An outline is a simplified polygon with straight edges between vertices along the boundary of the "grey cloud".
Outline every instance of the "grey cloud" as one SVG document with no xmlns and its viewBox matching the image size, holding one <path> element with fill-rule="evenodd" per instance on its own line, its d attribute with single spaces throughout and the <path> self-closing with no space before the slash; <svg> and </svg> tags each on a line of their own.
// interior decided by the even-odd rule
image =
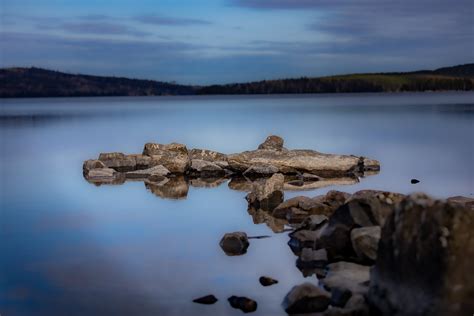
<svg viewBox="0 0 474 316">
<path fill-rule="evenodd" d="M 157 25 L 178 26 L 201 25 L 208 25 L 213 24 L 209 21 L 199 19 L 189 18 L 171 17 L 153 14 L 144 14 L 146 15 L 141 15 L 134 17 L 135 20 L 142 23 L 147 24 Z"/>
<path fill-rule="evenodd" d="M 88 22 L 83 22 L 63 23 L 61 26 L 62 29 L 73 33 L 84 34 L 94 34 L 99 35 L 103 34 L 112 35 L 126 35 L 139 36 L 139 37 L 151 35 L 150 33 L 141 31 L 127 25 L 119 23 L 103 21 L 86 21 Z"/>
</svg>

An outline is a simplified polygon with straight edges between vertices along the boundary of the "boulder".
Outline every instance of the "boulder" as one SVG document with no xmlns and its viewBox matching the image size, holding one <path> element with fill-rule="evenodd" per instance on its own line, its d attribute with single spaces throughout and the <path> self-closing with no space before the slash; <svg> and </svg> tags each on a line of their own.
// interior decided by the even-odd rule
<svg viewBox="0 0 474 316">
<path fill-rule="evenodd" d="M 260 176 L 265 176 L 274 174 L 279 172 L 278 168 L 272 165 L 264 164 L 256 164 L 251 166 L 243 172 L 244 175 L 249 176 L 255 175 Z"/>
<path fill-rule="evenodd" d="M 310 283 L 306 283 L 293 287 L 283 300 L 282 306 L 288 314 L 297 314 L 314 313 L 321 312 L 327 309 L 329 305 L 331 297 L 330 293 L 325 290 Z"/>
<path fill-rule="evenodd" d="M 269 137 L 264 143 L 260 145 L 260 149 L 229 155 L 227 156 L 230 168 L 238 172 L 242 173 L 252 166 L 257 164 L 262 165 L 270 165 L 278 168 L 279 172 L 286 174 L 308 173 L 324 177 L 337 177 L 355 173 L 366 170 L 378 170 L 380 166 L 378 161 L 356 156 L 324 154 L 313 150 L 283 150 L 283 141 L 281 138 Z"/>
<path fill-rule="evenodd" d="M 228 300 L 230 304 L 233 308 L 239 309 L 245 313 L 248 313 L 253 312 L 257 310 L 257 302 L 253 300 L 246 297 L 245 297 L 232 296 L 228 298 Z"/>
<path fill-rule="evenodd" d="M 201 304 L 210 305 L 215 303 L 219 300 L 213 295 L 207 295 L 193 300 L 193 302 Z"/>
<path fill-rule="evenodd" d="M 359 258 L 365 261 L 370 262 L 374 262 L 377 256 L 377 252 L 379 240 L 380 240 L 381 230 L 380 226 L 371 226 L 369 227 L 356 228 L 351 231 L 351 240 L 353 248 Z"/>
<path fill-rule="evenodd" d="M 261 285 L 266 287 L 269 286 L 273 285 L 278 283 L 278 281 L 270 277 L 264 276 L 263 276 L 259 278 L 259 281 Z"/>
<path fill-rule="evenodd" d="M 191 162 L 189 169 L 191 174 L 198 174 L 201 178 L 206 177 L 214 177 L 225 174 L 225 171 L 218 165 L 210 161 L 198 159 L 192 159 Z"/>
<path fill-rule="evenodd" d="M 446 315 L 471 315 L 474 310 L 474 276 L 472 272 L 474 253 L 474 212 L 465 206 L 440 200 L 434 200 L 423 194 L 413 194 L 402 200 L 388 218 L 382 229 L 376 263 L 371 274 L 371 284 L 368 298 L 371 305 L 384 315 L 431 315 L 435 316 Z"/>
<path fill-rule="evenodd" d="M 135 157 L 128 155 L 122 153 L 114 152 L 112 153 L 101 153 L 99 156 L 99 160 L 103 163 L 108 167 L 120 172 L 132 171 L 136 169 L 136 161 Z"/>
<path fill-rule="evenodd" d="M 455 196 L 447 199 L 448 202 L 462 205 L 467 207 L 471 209 L 472 210 L 474 210 L 474 199 L 472 198 L 461 196 Z"/>
<path fill-rule="evenodd" d="M 220 246 L 227 255 L 230 256 L 242 255 L 246 253 L 249 245 L 247 234 L 244 232 L 235 232 L 231 233 L 226 233 L 222 238 L 220 242 Z"/>
<path fill-rule="evenodd" d="M 283 190 L 284 176 L 281 174 L 274 174 L 271 178 L 254 183 L 253 190 L 248 194 L 246 198 L 250 206 L 261 209 L 267 211 L 271 211 L 283 201 Z"/>
<path fill-rule="evenodd" d="M 329 264 L 327 267 L 327 275 L 321 282 L 326 288 L 331 289 L 335 288 L 349 291 L 353 294 L 361 294 L 363 295 L 367 293 L 369 288 L 368 283 L 370 280 L 370 267 L 354 263 L 341 261 L 336 263 Z"/>
<path fill-rule="evenodd" d="M 212 162 L 220 167 L 224 169 L 228 167 L 227 157 L 225 154 L 218 152 L 210 150 L 202 149 L 193 149 L 189 151 L 189 156 L 191 160 L 195 159 L 207 161 Z"/>
<path fill-rule="evenodd" d="M 331 303 L 329 303 L 333 306 L 340 307 L 344 307 L 352 295 L 351 291 L 350 291 L 346 289 L 332 288 L 331 291 Z"/>
<path fill-rule="evenodd" d="M 146 169 L 131 171 L 128 172 L 124 175 L 128 178 L 133 179 L 145 179 L 155 175 L 166 177 L 166 176 L 170 175 L 170 171 L 163 166 L 162 165 L 158 165 L 153 167 Z"/>
<path fill-rule="evenodd" d="M 90 181 L 111 181 L 116 179 L 118 174 L 114 169 L 108 168 L 99 168 L 95 169 L 90 169 L 87 175 L 87 179 Z"/>
<path fill-rule="evenodd" d="M 88 160 L 84 161 L 83 166 L 83 171 L 84 175 L 87 175 L 90 170 L 95 169 L 106 168 L 106 165 L 102 162 L 100 160 L 90 159 L 92 160 Z"/>
<path fill-rule="evenodd" d="M 167 168 L 170 172 L 175 173 L 185 173 L 189 167 L 190 163 L 190 160 L 187 149 L 185 145 L 174 143 L 168 144 L 164 144 L 146 143 L 144 149 L 143 154 L 151 157 L 150 166 L 162 165 Z"/>
</svg>

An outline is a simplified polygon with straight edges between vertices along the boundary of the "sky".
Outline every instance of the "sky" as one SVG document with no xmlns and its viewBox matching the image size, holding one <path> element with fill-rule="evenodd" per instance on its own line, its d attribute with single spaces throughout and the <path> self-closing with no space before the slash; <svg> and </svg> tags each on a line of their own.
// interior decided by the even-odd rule
<svg viewBox="0 0 474 316">
<path fill-rule="evenodd" d="M 255 0 L 70 0 L 0 0 L 0 67 L 33 66 L 74 73 L 121 76 L 179 82 L 185 84 L 212 84 L 307 76 L 319 76 L 348 73 L 418 70 L 474 62 L 474 0 Z"/>
</svg>

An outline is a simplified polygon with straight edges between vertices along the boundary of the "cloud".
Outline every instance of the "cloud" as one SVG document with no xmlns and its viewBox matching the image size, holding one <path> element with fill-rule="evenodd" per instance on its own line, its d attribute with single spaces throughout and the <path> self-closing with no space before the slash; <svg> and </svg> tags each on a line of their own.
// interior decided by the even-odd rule
<svg viewBox="0 0 474 316">
<path fill-rule="evenodd" d="M 112 22 L 102 21 L 88 21 L 84 22 L 63 23 L 60 28 L 72 33 L 82 34 L 111 35 L 129 35 L 141 37 L 151 35 L 151 33 L 138 30 L 134 28 L 124 24 Z"/>
<path fill-rule="evenodd" d="M 209 21 L 200 19 L 189 18 L 171 17 L 153 14 L 145 14 L 143 15 L 139 15 L 133 18 L 137 21 L 146 24 L 158 25 L 175 26 L 180 26 L 201 25 L 208 25 L 213 24 Z"/>
</svg>

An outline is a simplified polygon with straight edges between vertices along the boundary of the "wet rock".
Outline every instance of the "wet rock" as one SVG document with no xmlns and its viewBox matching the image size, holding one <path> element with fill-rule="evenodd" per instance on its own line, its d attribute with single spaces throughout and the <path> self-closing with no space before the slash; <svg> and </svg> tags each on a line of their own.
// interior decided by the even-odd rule
<svg viewBox="0 0 474 316">
<path fill-rule="evenodd" d="M 159 175 L 153 175 L 148 178 L 145 182 L 145 187 L 151 191 L 154 194 L 159 197 L 167 199 L 180 200 L 186 198 L 189 190 L 189 186 L 187 182 L 183 176 L 171 177 L 169 179 Z"/>
<path fill-rule="evenodd" d="M 136 169 L 136 161 L 135 157 L 128 155 L 122 153 L 114 152 L 112 153 L 101 153 L 99 156 L 99 160 L 103 163 L 109 168 L 122 172 L 131 171 Z"/>
<path fill-rule="evenodd" d="M 472 271 L 474 252 L 474 212 L 465 206 L 444 201 L 434 200 L 423 194 L 413 194 L 401 201 L 384 225 L 379 245 L 377 261 L 371 275 L 371 285 L 368 298 L 370 303 L 384 315 L 470 315 L 474 310 L 474 301 L 472 297 L 474 290 L 474 275 Z"/>
<path fill-rule="evenodd" d="M 324 177 L 334 177 L 354 174 L 354 170 L 379 169 L 379 162 L 377 161 L 359 157 L 346 155 L 337 155 L 325 154 L 310 150 L 278 150 L 279 145 L 268 145 L 264 143 L 261 146 L 268 149 L 259 149 L 236 154 L 228 155 L 228 160 L 230 168 L 238 172 L 242 173 L 253 165 L 258 164 L 272 165 L 279 169 L 279 172 L 286 174 L 309 173 Z"/>
<path fill-rule="evenodd" d="M 151 157 L 150 166 L 161 165 L 167 168 L 170 172 L 175 173 L 185 173 L 188 168 L 190 164 L 190 160 L 186 146 L 182 144 L 173 143 L 169 144 L 163 144 L 147 143 L 144 147 L 143 154 Z"/>
<path fill-rule="evenodd" d="M 282 304 L 282 306 L 288 314 L 300 314 L 321 312 L 327 309 L 329 305 L 330 301 L 330 294 L 325 290 L 310 283 L 305 283 L 298 286 L 293 287 L 289 293 L 286 296 Z"/>
<path fill-rule="evenodd" d="M 273 150 L 280 151 L 284 149 L 283 144 L 284 144 L 284 140 L 280 137 L 275 135 L 269 135 L 264 142 L 258 146 L 258 150 L 259 149 Z"/>
<path fill-rule="evenodd" d="M 232 233 L 226 233 L 222 238 L 220 242 L 220 246 L 223 250 L 228 256 L 233 256 L 242 255 L 246 253 L 249 245 L 247 234 L 244 232 L 234 232 Z"/>
<path fill-rule="evenodd" d="M 323 224 L 327 223 L 328 219 L 328 217 L 324 215 L 310 215 L 304 220 L 298 228 L 298 230 L 309 230 L 313 231 L 317 230 L 321 228 Z"/>
<path fill-rule="evenodd" d="M 410 183 L 411 181 L 411 184 L 416 184 L 420 182 L 418 179 L 411 179 Z"/>
<path fill-rule="evenodd" d="M 277 218 L 287 219 L 287 215 L 292 209 L 296 208 L 296 209 L 300 208 L 300 205 L 306 202 L 308 205 L 311 201 L 311 198 L 304 196 L 296 196 L 298 197 L 291 198 L 281 203 L 273 210 L 272 215 Z"/>
<path fill-rule="evenodd" d="M 351 231 L 351 237 L 352 245 L 358 257 L 365 261 L 374 262 L 377 256 L 377 252 L 379 240 L 380 240 L 381 230 L 380 226 L 372 226 L 368 227 L 356 228 Z"/>
<path fill-rule="evenodd" d="M 280 170 L 276 167 L 272 165 L 262 164 L 263 165 L 256 164 L 251 166 L 242 173 L 245 175 L 258 175 L 262 176 L 271 175 L 276 173 Z"/>
<path fill-rule="evenodd" d="M 189 156 L 191 160 L 197 159 L 198 160 L 202 160 L 212 162 L 220 167 L 224 169 L 228 167 L 227 157 L 228 156 L 222 153 L 210 150 L 204 149 L 191 149 L 193 150 L 189 151 Z"/>
<path fill-rule="evenodd" d="M 201 304 L 210 305 L 215 303 L 219 300 L 213 295 L 207 295 L 193 300 L 193 302 Z"/>
<path fill-rule="evenodd" d="M 189 179 L 189 184 L 194 187 L 201 188 L 215 188 L 228 181 L 228 179 L 227 178 L 219 177 L 205 177 L 203 178 L 199 178 Z"/>
<path fill-rule="evenodd" d="M 346 289 L 333 288 L 332 290 L 331 288 L 331 300 L 330 304 L 333 306 L 340 307 L 344 307 L 352 295 L 351 291 L 350 291 Z"/>
<path fill-rule="evenodd" d="M 86 176 L 90 170 L 95 169 L 106 168 L 106 165 L 102 162 L 99 160 L 85 160 L 83 164 L 83 171 Z"/>
<path fill-rule="evenodd" d="M 131 171 L 128 172 L 124 175 L 128 178 L 135 179 L 145 179 L 155 175 L 166 177 L 170 174 L 170 171 L 162 165 L 158 165 L 147 169 Z"/>
<path fill-rule="evenodd" d="M 284 176 L 281 174 L 274 174 L 271 178 L 258 182 L 254 183 L 253 190 L 248 194 L 246 198 L 250 206 L 261 209 L 267 211 L 271 211 L 283 201 L 283 190 Z"/>
<path fill-rule="evenodd" d="M 451 197 L 447 199 L 448 202 L 457 204 L 468 207 L 469 208 L 472 210 L 474 210 L 474 199 L 462 196 L 454 196 L 456 197 Z"/>
<path fill-rule="evenodd" d="M 303 248 L 301 252 L 300 259 L 304 262 L 316 262 L 322 265 L 326 264 L 328 259 L 326 250 L 324 249 L 313 250 L 312 248 Z"/>
<path fill-rule="evenodd" d="M 246 297 L 245 297 L 232 296 L 228 298 L 228 300 L 230 304 L 233 308 L 239 309 L 245 313 L 248 313 L 253 312 L 257 310 L 257 302 L 253 300 Z"/>
<path fill-rule="evenodd" d="M 328 271 L 326 277 L 322 281 L 323 285 L 327 288 L 331 289 L 335 288 L 349 291 L 353 294 L 366 294 L 368 290 L 368 283 L 370 280 L 370 267 L 354 263 L 341 261 L 336 263 L 329 264 L 327 267 Z"/>
<path fill-rule="evenodd" d="M 189 168 L 191 173 L 199 174 L 200 178 L 207 177 L 214 177 L 220 175 L 224 175 L 225 173 L 224 169 L 223 169 L 218 165 L 210 161 L 203 160 L 199 159 L 192 159 L 191 161 L 190 168 Z"/>
<path fill-rule="evenodd" d="M 259 278 L 259 281 L 261 285 L 267 287 L 265 286 L 270 286 L 278 283 L 278 281 L 272 278 L 265 276 L 263 276 Z"/>
</svg>

